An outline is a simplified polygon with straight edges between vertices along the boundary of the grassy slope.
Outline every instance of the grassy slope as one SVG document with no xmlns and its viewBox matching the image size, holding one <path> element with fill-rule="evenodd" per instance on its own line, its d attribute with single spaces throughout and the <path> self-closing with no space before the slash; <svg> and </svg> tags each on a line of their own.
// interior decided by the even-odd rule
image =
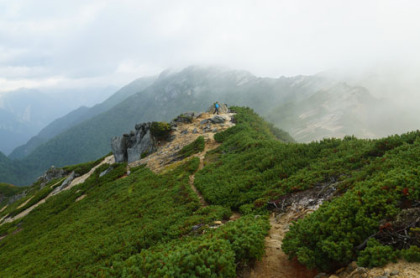
<svg viewBox="0 0 420 278">
<path fill-rule="evenodd" d="M 100 167 L 94 176 L 82 185 L 53 197 L 25 218 L 19 227 L 24 229 L 15 234 L 17 223 L 1 226 L 0 235 L 10 234 L 0 242 L 0 265 L 8 266 L 0 270 L 1 277 L 38 275 L 43 276 L 128 276 L 141 277 L 145 275 L 160 277 L 166 274 L 176 276 L 181 273 L 188 273 L 188 277 L 200 276 L 207 277 L 213 272 L 222 277 L 235 276 L 235 264 L 260 257 L 268 220 L 264 217 L 255 219 L 252 213 L 263 213 L 266 201 L 334 179 L 340 182 L 338 189 L 342 196 L 324 204 L 320 210 L 294 225 L 285 240 L 285 251 L 309 266 L 324 269 L 338 267 L 361 255 L 352 248 L 378 229 L 382 218 L 392 219 L 400 209 L 399 204 L 406 199 L 419 200 L 419 132 L 377 140 L 359 140 L 350 136 L 342 140 L 330 139 L 308 144 L 285 143 L 274 136 L 273 128 L 248 108 L 237 108 L 236 126 L 217 135 L 216 140 L 223 142 L 221 146 L 207 155 L 204 168 L 196 174 L 195 183 L 211 206 L 203 209 L 188 185 L 188 176 L 198 168 L 198 159 L 194 159 L 174 170 L 162 175 L 156 175 L 144 168 L 134 169 L 129 177 L 118 179 L 125 171 L 125 165 L 119 165 L 108 175 L 98 179 L 98 174 L 108 166 Z M 202 227 L 196 232 L 192 229 L 193 225 L 210 223 L 229 215 L 229 208 L 239 209 L 246 214 L 252 214 L 201 236 Z M 86 198 L 78 202 L 73 202 L 84 193 Z"/>
<path fill-rule="evenodd" d="M 197 197 L 190 188 L 188 182 L 189 175 L 197 169 L 199 161 L 195 158 L 176 169 L 164 175 L 157 175 L 142 167 L 133 170 L 129 177 L 119 179 L 125 172 L 125 164 L 114 166 L 114 170 L 100 179 L 98 174 L 109 166 L 101 166 L 94 175 L 82 185 L 51 198 L 23 219 L 21 224 L 13 223 L 0 226 L 0 235 L 9 234 L 0 243 L 0 277 L 16 277 L 39 276 L 46 277 L 69 276 L 101 276 L 105 274 L 118 277 L 128 274 L 138 277 L 146 274 L 158 277 L 175 272 L 190 273 L 189 277 L 202 276 L 206 273 L 217 273 L 221 277 L 235 277 L 236 263 L 262 256 L 264 237 L 268 229 L 266 217 L 256 221 L 252 216 L 232 224 L 226 225 L 217 232 L 209 232 L 204 236 L 200 236 L 202 228 L 194 232 L 191 227 L 198 224 L 204 224 L 230 216 L 230 210 L 219 206 L 210 206 L 204 209 L 200 207 Z M 151 264 L 141 260 L 147 253 L 160 258 Z M 194 258 L 194 263 L 182 265 L 186 258 Z M 74 201 L 83 194 L 88 195 L 84 200 Z M 213 264 L 207 267 L 202 261 Z M 160 263 L 166 261 L 166 268 Z"/>
<path fill-rule="evenodd" d="M 378 140 L 360 140 L 353 137 L 347 137 L 342 140 L 336 139 L 328 139 L 308 144 L 287 144 L 274 140 L 263 121 L 249 109 L 238 108 L 238 126 L 218 134 L 215 138 L 223 142 L 222 146 L 206 157 L 210 164 L 196 175 L 196 186 L 203 194 L 206 200 L 214 204 L 222 204 L 246 212 L 264 207 L 267 200 L 276 199 L 286 194 L 310 188 L 316 185 L 336 181 L 340 197 L 324 204 L 320 210 L 295 224 L 287 235 L 283 247 L 285 252 L 310 267 L 325 270 L 333 270 L 359 258 L 361 263 L 367 265 L 377 265 L 380 260 L 370 257 L 355 248 L 379 230 L 380 224 L 384 221 L 392 221 L 400 210 L 408 204 L 416 205 L 420 197 L 420 131 L 393 136 Z"/>
</svg>

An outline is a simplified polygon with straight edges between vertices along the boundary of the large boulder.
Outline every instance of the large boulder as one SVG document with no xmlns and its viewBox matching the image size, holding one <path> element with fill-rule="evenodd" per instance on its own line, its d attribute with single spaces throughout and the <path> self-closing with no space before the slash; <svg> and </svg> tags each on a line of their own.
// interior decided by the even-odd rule
<svg viewBox="0 0 420 278">
<path fill-rule="evenodd" d="M 152 135 L 151 126 L 152 128 L 153 123 L 143 123 L 135 125 L 135 131 L 131 131 L 129 134 L 125 134 L 119 137 L 113 137 L 111 140 L 111 146 L 116 162 L 133 162 L 139 160 L 145 156 L 156 151 L 157 149 L 157 143 L 158 139 Z"/>
<path fill-rule="evenodd" d="M 113 137 L 111 140 L 111 146 L 114 156 L 116 162 L 122 162 L 127 161 L 127 155 L 126 138 L 128 137 L 122 136 L 120 137 Z"/>
<path fill-rule="evenodd" d="M 216 116 L 213 116 L 210 120 L 212 123 L 217 124 L 223 123 L 227 120 L 223 117 L 218 115 L 214 115 Z"/>
<path fill-rule="evenodd" d="M 198 117 L 200 114 L 201 113 L 191 112 L 187 112 L 182 114 L 181 114 L 174 119 L 173 122 L 175 123 L 179 122 L 180 123 L 192 123 L 194 119 Z"/>
<path fill-rule="evenodd" d="M 219 113 L 222 114 L 229 113 L 229 109 L 227 105 L 225 104 L 219 104 Z M 208 109 L 207 112 L 213 114 L 215 111 L 215 107 L 213 103 Z"/>
</svg>

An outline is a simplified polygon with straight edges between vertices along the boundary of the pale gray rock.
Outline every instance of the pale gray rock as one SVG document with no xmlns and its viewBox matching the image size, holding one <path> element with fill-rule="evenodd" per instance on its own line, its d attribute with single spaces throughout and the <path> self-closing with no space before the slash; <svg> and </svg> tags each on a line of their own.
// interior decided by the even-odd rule
<svg viewBox="0 0 420 278">
<path fill-rule="evenodd" d="M 75 173 L 73 170 L 70 175 L 63 181 L 61 185 L 57 187 L 52 191 L 51 195 L 55 195 L 59 193 L 71 184 L 71 182 L 75 177 Z"/>
<path fill-rule="evenodd" d="M 152 153 L 157 150 L 157 140 L 152 135 L 150 129 L 152 123 L 145 123 L 141 124 L 137 124 L 135 127 L 135 131 L 131 131 L 130 134 L 125 134 L 120 137 L 113 137 L 111 140 L 111 146 L 116 162 L 126 162 L 130 163 L 141 159 L 144 155 Z"/>
<path fill-rule="evenodd" d="M 113 137 L 111 140 L 111 146 L 114 156 L 116 162 L 122 162 L 127 161 L 127 150 L 126 137 L 122 136 L 120 137 Z"/>
<path fill-rule="evenodd" d="M 394 276 L 399 275 L 399 271 L 398 270 L 394 270 L 389 274 L 392 276 Z"/>
<path fill-rule="evenodd" d="M 108 168 L 99 174 L 99 177 L 103 177 L 104 176 L 110 172 L 111 172 L 113 168 L 111 167 Z"/>
<path fill-rule="evenodd" d="M 213 123 L 216 124 L 220 124 L 225 122 L 227 120 L 224 117 L 217 115 L 213 117 L 209 120 Z"/>
</svg>

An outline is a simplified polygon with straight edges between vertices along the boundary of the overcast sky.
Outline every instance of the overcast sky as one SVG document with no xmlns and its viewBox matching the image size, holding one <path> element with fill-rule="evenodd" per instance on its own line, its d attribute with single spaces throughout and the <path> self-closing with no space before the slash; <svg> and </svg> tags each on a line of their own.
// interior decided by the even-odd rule
<svg viewBox="0 0 420 278">
<path fill-rule="evenodd" d="M 25 87 L 30 88 L 102 86 L 113 85 L 121 86 L 140 76 L 157 74 L 167 68 L 181 68 L 192 64 L 219 65 L 248 70 L 257 75 L 274 77 L 285 75 L 312 74 L 334 68 L 368 66 L 380 63 L 408 61 L 418 62 L 420 45 L 420 1 L 358 0 L 300 0 L 251 1 L 247 0 L 167 0 L 133 1 L 93 0 L 0 0 L 0 92 Z"/>
</svg>

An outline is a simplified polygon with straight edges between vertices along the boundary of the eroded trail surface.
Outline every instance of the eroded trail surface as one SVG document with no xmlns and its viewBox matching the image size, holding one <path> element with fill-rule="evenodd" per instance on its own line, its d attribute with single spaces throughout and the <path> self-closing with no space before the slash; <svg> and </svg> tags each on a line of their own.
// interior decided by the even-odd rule
<svg viewBox="0 0 420 278">
<path fill-rule="evenodd" d="M 189 183 L 191 187 L 191 188 L 197 195 L 199 199 L 200 203 L 202 206 L 206 206 L 208 205 L 201 193 L 198 191 L 194 184 L 195 174 L 195 173 L 189 176 Z"/>
<path fill-rule="evenodd" d="M 200 153 L 194 156 L 199 158 L 200 162 L 199 167 L 197 171 L 203 169 L 204 165 L 204 159 L 207 152 L 212 150 L 216 148 L 221 145 L 214 141 L 214 134 L 209 134 L 209 136 L 206 141 L 204 150 Z M 192 189 L 197 195 L 202 206 L 206 206 L 208 205 L 201 193 L 197 189 L 194 184 L 195 177 L 195 173 L 189 176 L 189 183 Z"/>
<path fill-rule="evenodd" d="M 286 213 L 276 217 L 274 213 L 270 217 L 270 223 L 271 227 L 268 235 L 265 240 L 266 252 L 261 261 L 256 262 L 255 266 L 249 273 L 244 275 L 244 277 L 251 278 L 313 278 L 317 273 L 307 269 L 295 261 L 289 260 L 287 255 L 281 249 L 283 238 L 288 229 L 290 221 L 293 219 L 293 213 Z"/>
</svg>

